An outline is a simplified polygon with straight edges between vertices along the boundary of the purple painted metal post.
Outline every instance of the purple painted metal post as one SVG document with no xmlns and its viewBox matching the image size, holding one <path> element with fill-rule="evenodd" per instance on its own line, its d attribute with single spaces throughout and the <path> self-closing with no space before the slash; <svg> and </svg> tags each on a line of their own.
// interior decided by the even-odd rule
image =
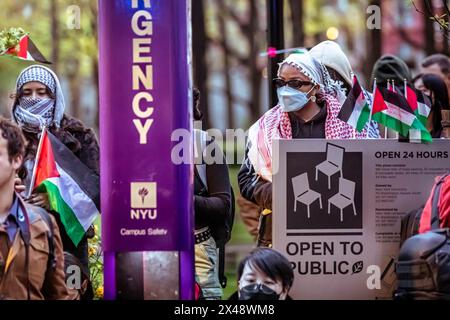
<svg viewBox="0 0 450 320">
<path fill-rule="evenodd" d="M 192 164 L 175 165 L 171 159 L 171 152 L 175 142 L 170 141 L 172 132 L 177 129 L 191 130 L 192 124 L 191 108 L 190 39 L 190 1 L 167 0 L 99 0 L 100 127 L 102 227 L 103 248 L 105 253 L 104 265 L 105 299 L 115 299 L 117 295 L 116 252 L 173 251 L 180 253 L 180 269 L 179 290 L 181 299 L 192 299 L 194 285 L 193 228 Z"/>
</svg>

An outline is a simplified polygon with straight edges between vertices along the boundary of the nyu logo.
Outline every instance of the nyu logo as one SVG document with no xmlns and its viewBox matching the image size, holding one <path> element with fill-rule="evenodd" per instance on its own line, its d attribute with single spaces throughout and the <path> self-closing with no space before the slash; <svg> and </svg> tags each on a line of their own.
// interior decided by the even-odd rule
<svg viewBox="0 0 450 320">
<path fill-rule="evenodd" d="M 148 219 L 152 220 L 156 219 L 157 215 L 157 184 L 154 182 L 131 182 L 131 205 L 130 218 L 133 220 L 144 220 Z"/>
</svg>

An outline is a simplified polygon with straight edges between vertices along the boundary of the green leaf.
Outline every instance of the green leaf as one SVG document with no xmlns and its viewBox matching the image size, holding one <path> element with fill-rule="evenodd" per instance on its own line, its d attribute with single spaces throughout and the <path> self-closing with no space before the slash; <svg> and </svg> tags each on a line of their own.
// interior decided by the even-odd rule
<svg viewBox="0 0 450 320">
<path fill-rule="evenodd" d="M 22 28 L 8 28 L 10 29 L 0 31 L 0 53 L 1 53 L 7 50 L 15 47 L 19 44 L 20 40 L 23 36 L 27 34 Z"/>
</svg>

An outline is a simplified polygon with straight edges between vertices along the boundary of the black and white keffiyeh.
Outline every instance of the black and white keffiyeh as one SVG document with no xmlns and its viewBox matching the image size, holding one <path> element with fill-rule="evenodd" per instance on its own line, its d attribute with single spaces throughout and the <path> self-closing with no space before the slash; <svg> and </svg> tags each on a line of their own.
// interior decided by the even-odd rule
<svg viewBox="0 0 450 320">
<path fill-rule="evenodd" d="M 38 99 L 20 98 L 19 101 L 19 105 L 16 106 L 15 110 L 14 115 L 18 124 L 23 128 L 28 131 L 35 132 L 40 132 L 44 126 L 48 127 L 52 124 L 53 116 L 55 108 L 54 99 L 48 98 L 43 99 L 39 98 Z"/>
<path fill-rule="evenodd" d="M 59 80 L 55 73 L 48 68 L 40 65 L 33 65 L 23 70 L 18 77 L 16 84 L 16 91 L 19 92 L 23 85 L 30 82 L 39 82 L 47 86 L 56 99 L 36 99 L 20 98 L 17 104 L 13 108 L 13 117 L 18 124 L 23 128 L 29 131 L 34 131 L 39 132 L 43 126 L 49 126 L 54 125 L 59 128 L 64 114 L 65 107 L 65 103 Z"/>
<path fill-rule="evenodd" d="M 48 68 L 43 67 L 39 65 L 34 65 L 22 71 L 18 78 L 17 83 L 17 88 L 22 88 L 23 85 L 30 82 L 39 82 L 47 86 L 54 95 L 56 88 L 56 83 L 53 75 L 49 72 Z"/>
</svg>

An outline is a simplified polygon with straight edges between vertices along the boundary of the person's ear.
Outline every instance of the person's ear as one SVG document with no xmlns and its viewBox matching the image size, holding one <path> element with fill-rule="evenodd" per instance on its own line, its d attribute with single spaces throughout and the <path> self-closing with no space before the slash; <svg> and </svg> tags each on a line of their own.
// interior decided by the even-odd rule
<svg viewBox="0 0 450 320">
<path fill-rule="evenodd" d="M 313 87 L 313 90 L 311 92 L 311 96 L 316 96 L 320 88 L 320 85 L 319 84 L 315 84 Z"/>
<path fill-rule="evenodd" d="M 319 84 L 315 84 L 312 88 L 309 94 L 309 98 L 315 97 L 316 98 L 316 96 L 320 88 L 320 85 Z M 314 101 L 315 103 L 316 99 L 312 99 L 313 103 Z"/>
<path fill-rule="evenodd" d="M 23 161 L 23 156 L 21 155 L 19 155 L 14 158 L 13 157 L 12 164 L 15 171 L 19 170 L 21 166 Z"/>
</svg>

